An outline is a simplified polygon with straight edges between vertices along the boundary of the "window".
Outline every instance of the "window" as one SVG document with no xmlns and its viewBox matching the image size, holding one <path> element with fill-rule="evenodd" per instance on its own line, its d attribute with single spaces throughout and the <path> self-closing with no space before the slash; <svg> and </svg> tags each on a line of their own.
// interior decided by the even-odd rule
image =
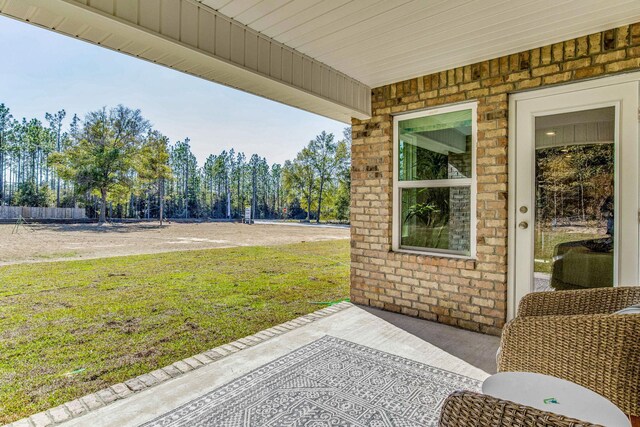
<svg viewBox="0 0 640 427">
<path fill-rule="evenodd" d="M 476 194 L 475 159 L 476 133 L 476 102 L 442 108 L 394 117 L 394 185 L 393 222 L 393 250 L 465 257 L 475 257 L 475 198 Z"/>
</svg>

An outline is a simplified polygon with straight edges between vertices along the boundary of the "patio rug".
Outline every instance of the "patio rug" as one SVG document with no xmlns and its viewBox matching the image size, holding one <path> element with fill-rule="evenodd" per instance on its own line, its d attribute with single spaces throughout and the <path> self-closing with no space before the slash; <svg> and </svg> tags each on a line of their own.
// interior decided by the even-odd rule
<svg viewBox="0 0 640 427">
<path fill-rule="evenodd" d="M 298 426 L 313 427 L 346 426 L 395 427 L 432 426 L 437 424 L 440 407 L 448 394 L 459 389 L 479 390 L 480 381 L 334 337 L 325 336 L 155 419 L 143 426 L 200 427 Z"/>
</svg>

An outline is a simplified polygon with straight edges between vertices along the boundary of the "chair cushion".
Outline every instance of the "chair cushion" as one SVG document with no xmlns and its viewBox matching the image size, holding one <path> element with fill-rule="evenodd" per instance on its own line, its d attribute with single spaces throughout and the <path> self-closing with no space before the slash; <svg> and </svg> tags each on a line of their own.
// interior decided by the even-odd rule
<svg viewBox="0 0 640 427">
<path fill-rule="evenodd" d="M 640 314 L 640 304 L 635 304 L 620 310 L 614 313 L 615 314 Z"/>
</svg>

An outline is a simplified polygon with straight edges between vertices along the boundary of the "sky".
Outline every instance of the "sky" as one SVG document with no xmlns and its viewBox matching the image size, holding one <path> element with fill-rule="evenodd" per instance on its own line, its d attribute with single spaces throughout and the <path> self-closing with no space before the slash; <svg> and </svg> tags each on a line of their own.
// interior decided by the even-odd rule
<svg viewBox="0 0 640 427">
<path fill-rule="evenodd" d="M 170 138 L 172 142 L 190 137 L 192 150 L 201 165 L 209 154 L 218 154 L 223 150 L 243 151 L 249 157 L 254 153 L 267 158 L 269 163 L 280 163 L 293 158 L 307 143 L 323 130 L 341 139 L 345 124 L 234 89 L 208 81 L 24 23 L 0 16 L 0 102 L 9 107 L 14 118 L 37 118 L 44 122 L 44 113 L 65 109 L 67 113 L 66 126 L 75 112 L 82 119 L 87 112 L 119 104 L 139 109 L 155 128 Z"/>
</svg>

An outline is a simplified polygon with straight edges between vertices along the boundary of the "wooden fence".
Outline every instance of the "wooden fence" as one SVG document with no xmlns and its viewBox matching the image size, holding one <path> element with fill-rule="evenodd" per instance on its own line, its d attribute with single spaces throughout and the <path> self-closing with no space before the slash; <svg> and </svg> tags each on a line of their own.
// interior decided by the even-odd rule
<svg viewBox="0 0 640 427">
<path fill-rule="evenodd" d="M 26 219 L 86 219 L 86 213 L 84 208 L 56 208 L 32 207 L 0 206 L 0 219 L 18 219 L 22 217 Z"/>
</svg>

